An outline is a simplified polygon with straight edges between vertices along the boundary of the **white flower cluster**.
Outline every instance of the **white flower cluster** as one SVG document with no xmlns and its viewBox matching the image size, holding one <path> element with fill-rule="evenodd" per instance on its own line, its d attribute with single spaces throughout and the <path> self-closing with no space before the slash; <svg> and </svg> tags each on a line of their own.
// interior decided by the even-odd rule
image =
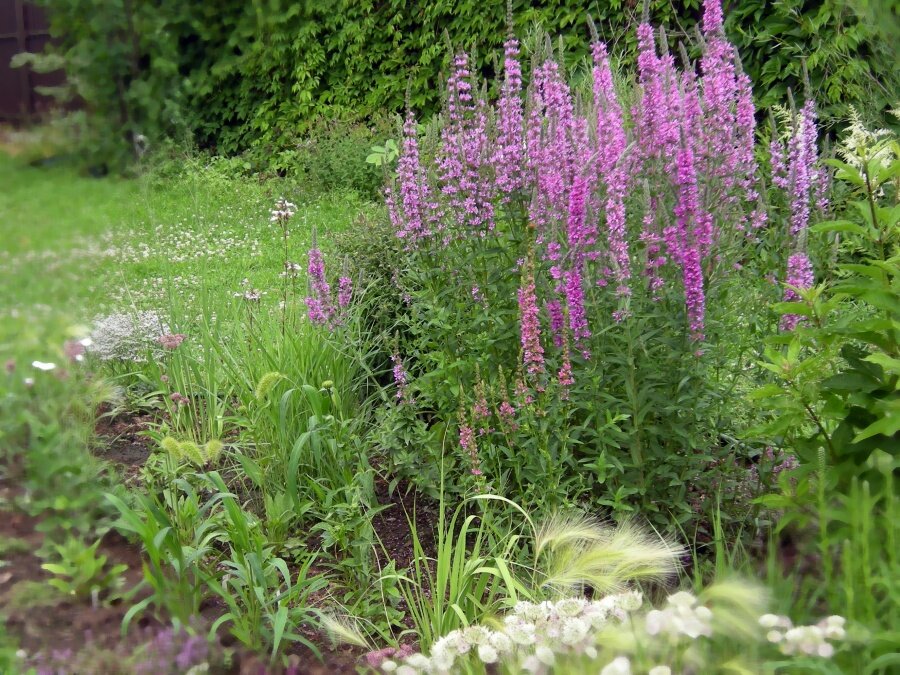
<svg viewBox="0 0 900 675">
<path fill-rule="evenodd" d="M 682 591 L 669 596 L 667 600 L 667 606 L 661 610 L 650 610 L 645 619 L 645 627 L 648 634 L 652 636 L 663 634 L 674 636 L 682 635 L 695 639 L 701 636 L 712 636 L 712 610 L 700 604 L 696 597 L 690 593 Z"/>
<path fill-rule="evenodd" d="M 590 658 L 596 658 L 595 634 L 612 620 L 622 621 L 632 612 L 641 608 L 642 598 L 638 592 L 628 592 L 592 601 L 582 598 L 569 598 L 553 602 L 518 602 L 498 630 L 476 625 L 450 632 L 435 642 L 430 655 L 414 654 L 408 657 L 400 664 L 389 659 L 381 664 L 382 670 L 400 675 L 416 675 L 420 673 L 441 674 L 452 672 L 457 659 L 472 653 L 484 664 L 496 663 L 501 659 L 518 659 L 521 670 L 534 673 L 541 672 L 552 666 L 558 654 L 584 654 Z M 610 671 L 609 675 L 620 671 Z"/>
<path fill-rule="evenodd" d="M 846 636 L 845 619 L 840 616 L 830 616 L 815 625 L 807 626 L 794 626 L 788 617 L 769 614 L 760 617 L 759 624 L 768 631 L 766 636 L 768 641 L 779 646 L 780 651 L 784 654 L 789 655 L 801 654 L 829 658 L 834 654 L 834 646 L 827 640 L 841 640 Z"/>
<path fill-rule="evenodd" d="M 295 214 L 297 209 L 296 205 L 282 198 L 277 200 L 274 207 L 270 212 L 270 221 L 273 223 L 283 223 L 291 219 Z"/>
<path fill-rule="evenodd" d="M 152 311 L 141 311 L 132 313 L 115 313 L 97 318 L 94 323 L 94 328 L 91 334 L 88 351 L 104 361 L 116 360 L 139 361 L 145 360 L 148 354 L 163 354 L 157 341 L 160 336 L 171 332 L 160 315 Z"/>
<path fill-rule="evenodd" d="M 879 129 L 871 130 L 866 127 L 858 111 L 851 105 L 850 110 L 850 124 L 836 147 L 837 152 L 845 162 L 858 169 L 862 169 L 862 161 L 859 155 L 868 156 L 868 160 L 878 160 L 884 168 L 888 167 L 895 157 L 892 148 L 888 145 L 880 142 L 892 135 L 891 131 L 887 129 Z"/>
</svg>

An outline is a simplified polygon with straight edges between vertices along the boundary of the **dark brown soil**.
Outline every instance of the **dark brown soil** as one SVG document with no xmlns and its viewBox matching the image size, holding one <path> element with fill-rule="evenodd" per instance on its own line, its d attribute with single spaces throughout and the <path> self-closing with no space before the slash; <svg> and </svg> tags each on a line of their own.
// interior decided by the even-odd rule
<svg viewBox="0 0 900 675">
<path fill-rule="evenodd" d="M 98 651 L 127 655 L 149 640 L 162 625 L 149 617 L 134 621 L 127 635 L 121 636 L 121 620 L 135 600 L 125 601 L 108 599 L 94 607 L 90 600 L 80 601 L 63 597 L 45 597 L 49 575 L 41 569 L 41 559 L 36 555 L 45 538 L 38 528 L 41 520 L 29 516 L 14 506 L 22 495 L 14 477 L 16 470 L 5 466 L 5 478 L 0 478 L 0 542 L 16 541 L 4 556 L 4 564 L 0 569 L 0 617 L 5 618 L 7 630 L 28 654 Z M 433 552 L 437 506 L 401 483 L 390 495 L 386 482 L 379 477 L 376 481 L 377 502 L 390 505 L 374 518 L 374 527 L 384 549 L 376 552 L 380 568 L 394 559 L 399 570 L 410 564 L 414 554 L 408 519 L 415 517 L 418 532 L 427 553 Z M 97 422 L 93 454 L 114 464 L 128 482 L 136 481 L 141 467 L 152 451 L 152 441 L 144 434 L 153 419 L 147 415 L 111 415 L 106 411 Z M 331 648 L 327 637 L 310 633 L 306 636 L 321 649 L 322 661 L 307 649 L 300 646 L 290 654 L 287 673 L 315 675 L 357 673 L 363 650 L 356 648 Z M 103 538 L 101 549 L 111 565 L 126 564 L 124 592 L 138 585 L 142 577 L 141 548 L 112 531 Z M 242 675 L 265 675 L 284 671 L 269 668 L 264 657 L 243 652 L 233 639 L 223 634 L 223 646 L 233 652 L 232 666 L 227 672 Z M 210 602 L 203 609 L 202 618 L 209 624 L 222 614 L 221 603 Z M 41 598 L 28 599 L 27 593 L 37 594 L 42 587 Z"/>
</svg>

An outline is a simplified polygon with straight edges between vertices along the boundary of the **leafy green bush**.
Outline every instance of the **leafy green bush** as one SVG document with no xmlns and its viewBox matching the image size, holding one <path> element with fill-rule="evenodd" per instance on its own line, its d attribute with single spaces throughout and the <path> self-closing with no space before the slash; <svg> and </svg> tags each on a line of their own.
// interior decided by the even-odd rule
<svg viewBox="0 0 900 675">
<path fill-rule="evenodd" d="M 759 498 L 766 507 L 783 511 L 776 530 L 798 539 L 800 555 L 818 560 L 814 570 L 806 579 L 793 579 L 801 604 L 813 608 L 824 599 L 831 606 L 842 606 L 848 619 L 868 629 L 871 643 L 845 656 L 844 672 L 888 672 L 899 663 L 891 644 L 896 643 L 900 569 L 897 551 L 896 485 L 900 444 L 900 299 L 900 142 L 888 132 L 871 133 L 854 123 L 851 134 L 839 146 L 844 161 L 832 160 L 837 178 L 850 187 L 855 200 L 848 205 L 845 219 L 822 222 L 810 229 L 819 237 L 829 240 L 839 251 L 838 279 L 801 291 L 793 301 L 775 306 L 779 313 L 800 318 L 794 330 L 770 339 L 762 364 L 772 375 L 772 381 L 753 393 L 754 398 L 771 411 L 771 420 L 755 432 L 796 453 L 799 467 L 781 476 L 777 492 Z"/>
<path fill-rule="evenodd" d="M 73 86 L 93 117 L 92 153 L 119 159 L 141 152 L 144 136 L 157 146 L 166 135 L 180 141 L 191 137 L 201 146 L 228 155 L 254 148 L 251 164 L 281 171 L 299 162 L 302 174 L 314 166 L 371 186 L 364 167 L 346 176 L 348 155 L 356 154 L 354 125 L 343 139 L 321 128 L 322 113 L 363 121 L 402 108 L 408 90 L 412 106 L 429 113 L 440 103 L 439 77 L 446 65 L 445 33 L 454 44 L 479 49 L 473 66 L 488 78 L 497 69 L 491 57 L 508 33 L 505 4 L 460 0 L 426 2 L 341 0 L 335 5 L 312 2 L 256 4 L 237 1 L 184 3 L 168 0 L 153 4 L 98 0 L 44 0 Z M 816 95 L 825 105 L 828 118 L 842 114 L 847 103 L 879 110 L 896 89 L 896 74 L 888 45 L 896 36 L 882 29 L 898 16 L 895 2 L 884 16 L 852 11 L 840 0 L 792 0 L 778 3 L 744 0 L 735 4 L 727 29 L 739 46 L 744 66 L 753 78 L 763 104 L 784 100 L 787 86 L 800 87 L 804 60 Z M 642 13 L 638 2 L 528 2 L 511 1 L 514 29 L 521 32 L 536 26 L 552 35 L 562 34 L 568 64 L 580 63 L 587 54 L 587 13 L 592 15 L 605 39 L 614 44 L 625 63 L 635 58 L 636 42 L 630 29 Z M 674 42 L 693 34 L 701 0 L 650 0 L 647 4 L 651 21 L 668 26 Z M 313 150 L 295 139 L 314 138 Z"/>
</svg>

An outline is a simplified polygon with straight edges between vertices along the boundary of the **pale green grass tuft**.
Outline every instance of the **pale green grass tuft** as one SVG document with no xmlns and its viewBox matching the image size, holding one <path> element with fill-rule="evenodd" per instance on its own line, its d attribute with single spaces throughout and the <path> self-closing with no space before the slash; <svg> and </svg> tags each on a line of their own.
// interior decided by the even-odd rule
<svg viewBox="0 0 900 675">
<path fill-rule="evenodd" d="M 536 543 L 538 566 L 546 575 L 541 587 L 555 589 L 561 593 L 588 586 L 603 594 L 623 591 L 634 581 L 663 581 L 675 574 L 683 549 L 658 535 L 649 532 L 630 520 L 617 526 L 605 525 L 586 515 L 577 513 L 553 517 L 539 528 Z"/>
</svg>

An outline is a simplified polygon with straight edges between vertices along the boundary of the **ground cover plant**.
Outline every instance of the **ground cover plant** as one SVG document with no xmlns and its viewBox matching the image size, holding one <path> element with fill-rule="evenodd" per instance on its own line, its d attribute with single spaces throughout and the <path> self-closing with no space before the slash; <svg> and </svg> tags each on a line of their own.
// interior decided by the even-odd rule
<svg viewBox="0 0 900 675">
<path fill-rule="evenodd" d="M 173 165 L 150 157 L 137 178 L 87 178 L 66 165 L 27 167 L 11 143 L 0 157 L 2 247 L 0 424 L 3 527 L 0 542 L 0 661 L 5 671 L 27 673 L 569 672 L 636 673 L 761 672 L 890 673 L 897 665 L 896 453 L 898 443 L 898 274 L 900 147 L 893 131 L 870 128 L 855 112 L 833 152 L 821 145 L 814 88 L 799 88 L 765 115 L 726 33 L 722 5 L 712 0 L 702 5 L 699 34 L 682 44 L 645 16 L 635 30 L 633 67 L 593 25 L 589 61 L 573 62 L 547 36 L 508 37 L 494 78 L 464 49 L 452 50 L 443 110 L 428 118 L 411 98 L 394 140 L 333 165 L 314 187 L 290 177 L 235 178 L 234 162 L 186 153 Z M 372 170 L 385 175 L 383 198 L 360 187 Z"/>
</svg>

